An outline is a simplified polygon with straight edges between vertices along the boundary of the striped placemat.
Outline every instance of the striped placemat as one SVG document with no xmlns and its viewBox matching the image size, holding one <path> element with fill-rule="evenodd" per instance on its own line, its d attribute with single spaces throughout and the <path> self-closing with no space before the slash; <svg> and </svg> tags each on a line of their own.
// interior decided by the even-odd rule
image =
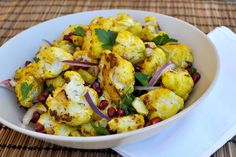
<svg viewBox="0 0 236 157">
<path fill-rule="evenodd" d="M 0 45 L 4 44 L 9 39 L 18 33 L 32 26 L 44 21 L 60 16 L 78 12 L 90 10 L 113 9 L 130 9 L 152 11 L 173 16 L 186 21 L 194 25 L 207 34 L 209 32 L 218 26 L 224 25 L 230 28 L 236 33 L 236 2 L 232 1 L 212 1 L 208 0 L 204 1 L 197 0 L 145 0 L 77 0 L 57 0 L 53 1 L 45 0 L 0 0 Z M 94 156 L 98 157 L 102 156 L 111 157 L 120 156 L 117 153 L 110 149 L 100 150 L 85 150 L 68 148 L 55 145 L 26 136 L 16 132 L 0 124 L 0 156 L 58 156 Z M 225 145 L 212 156 L 218 157 L 231 157 L 236 156 L 236 148 L 235 141 L 233 140 Z"/>
</svg>

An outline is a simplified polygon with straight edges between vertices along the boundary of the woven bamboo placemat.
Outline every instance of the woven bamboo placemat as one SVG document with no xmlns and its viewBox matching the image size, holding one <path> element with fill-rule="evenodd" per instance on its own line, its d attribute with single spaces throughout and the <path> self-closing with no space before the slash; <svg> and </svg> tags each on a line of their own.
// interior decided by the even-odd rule
<svg viewBox="0 0 236 157">
<path fill-rule="evenodd" d="M 212 30 L 217 26 L 224 25 L 230 28 L 236 33 L 236 2 L 232 1 L 211 1 L 209 0 L 205 1 L 183 0 L 160 0 L 162 1 L 150 0 L 146 1 L 140 0 L 95 0 L 97 1 L 89 0 L 59 0 L 55 1 L 43 0 L 7 0 L 9 1 L 0 0 L 0 46 L 9 39 L 18 33 L 32 26 L 44 21 L 60 16 L 73 13 L 90 10 L 113 9 L 131 9 L 151 11 L 173 16 L 186 21 L 196 26 L 201 30 L 206 33 L 210 32 Z M 117 153 L 110 149 L 100 150 L 86 150 L 67 148 L 47 143 L 18 133 L 0 124 L 0 156 L 58 156 L 94 156 L 98 157 L 102 156 L 111 157 L 120 156 Z M 231 157 L 236 156 L 236 148 L 235 141 L 231 140 L 213 155 L 215 157 Z"/>
</svg>

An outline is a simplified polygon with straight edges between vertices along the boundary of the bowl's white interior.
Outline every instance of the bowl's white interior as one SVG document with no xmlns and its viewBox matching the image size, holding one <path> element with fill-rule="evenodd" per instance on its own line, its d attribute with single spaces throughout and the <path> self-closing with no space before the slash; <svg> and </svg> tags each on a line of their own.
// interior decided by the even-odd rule
<svg viewBox="0 0 236 157">
<path fill-rule="evenodd" d="M 132 16 L 137 21 L 143 22 L 145 16 L 156 16 L 158 22 L 163 30 L 167 31 L 171 37 L 178 39 L 182 43 L 188 45 L 192 50 L 194 57 L 194 65 L 198 70 L 202 76 L 186 105 L 191 105 L 202 96 L 208 89 L 215 78 L 217 73 L 218 59 L 214 47 L 205 35 L 197 29 L 190 25 L 184 22 L 171 17 L 159 14 L 147 12 L 127 10 L 108 10 L 104 11 L 83 12 L 58 18 L 42 23 L 19 34 L 4 44 L 0 49 L 0 80 L 12 78 L 16 69 L 24 64 L 25 60 L 31 60 L 42 42 L 42 39 L 46 39 L 50 41 L 58 39 L 63 30 L 69 25 L 78 23 L 87 24 L 95 17 L 102 16 L 106 17 L 117 14 L 119 12 L 125 12 Z M 24 111 L 17 106 L 16 99 L 13 93 L 0 88 L 0 121 L 6 125 L 24 133 L 24 128 L 23 130 L 19 128 L 20 124 Z M 35 134 L 32 132 L 31 136 Z"/>
</svg>

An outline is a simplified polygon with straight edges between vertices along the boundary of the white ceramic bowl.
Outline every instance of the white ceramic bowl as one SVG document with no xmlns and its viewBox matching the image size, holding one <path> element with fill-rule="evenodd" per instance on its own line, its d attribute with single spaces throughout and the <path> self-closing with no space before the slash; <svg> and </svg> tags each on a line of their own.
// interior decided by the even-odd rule
<svg viewBox="0 0 236 157">
<path fill-rule="evenodd" d="M 69 25 L 78 23 L 87 24 L 94 18 L 98 16 L 102 16 L 107 17 L 122 12 L 127 13 L 139 22 L 143 22 L 145 16 L 155 16 L 162 29 L 168 32 L 170 36 L 179 40 L 179 42 L 186 44 L 191 48 L 194 56 L 194 64 L 202 76 L 195 88 L 190 98 L 187 103 L 187 107 L 183 111 L 172 117 L 157 124 L 144 128 L 126 133 L 105 136 L 89 137 L 67 137 L 50 135 L 34 132 L 30 127 L 26 128 L 21 128 L 21 122 L 24 112 L 22 109 L 17 106 L 16 99 L 14 94 L 4 89 L 0 89 L 0 103 L 1 107 L 0 112 L 0 122 L 5 125 L 14 130 L 27 135 L 43 140 L 56 144 L 75 148 L 94 149 L 115 147 L 116 146 L 133 142 L 146 138 L 158 133 L 162 128 L 174 122 L 186 114 L 198 104 L 203 101 L 203 100 L 210 91 L 217 77 L 219 65 L 218 57 L 215 48 L 207 36 L 195 27 L 185 22 L 172 17 L 156 13 L 132 10 L 105 10 L 99 11 L 82 12 L 57 18 L 44 22 L 22 32 L 17 35 L 5 43 L 0 49 L 0 81 L 8 78 L 12 78 L 16 69 L 24 64 L 25 60 L 31 60 L 37 51 L 44 38 L 51 41 L 58 38 L 64 29 Z"/>
</svg>

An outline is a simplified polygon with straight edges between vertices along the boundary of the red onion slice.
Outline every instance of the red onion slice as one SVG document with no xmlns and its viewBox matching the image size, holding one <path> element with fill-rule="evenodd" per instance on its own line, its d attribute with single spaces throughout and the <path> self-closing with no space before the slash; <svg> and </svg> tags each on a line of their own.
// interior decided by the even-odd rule
<svg viewBox="0 0 236 157">
<path fill-rule="evenodd" d="M 65 61 L 61 61 L 64 63 L 75 66 L 86 67 L 97 67 L 98 65 L 98 64 L 86 62 L 75 61 L 71 60 L 63 60 Z"/>
<path fill-rule="evenodd" d="M 149 82 L 148 87 L 150 87 L 154 86 L 157 81 L 161 76 L 161 75 L 167 71 L 175 68 L 176 67 L 175 64 L 174 64 L 170 61 L 168 61 L 168 62 L 161 67 L 162 68 L 157 69 L 152 78 Z"/>
<path fill-rule="evenodd" d="M 157 86 L 148 87 L 144 86 L 134 86 L 134 89 L 137 90 L 141 91 L 144 90 L 148 90 L 146 91 L 157 89 L 161 87 Z"/>
<path fill-rule="evenodd" d="M 0 87 L 2 87 L 9 90 L 14 92 L 14 89 L 12 84 L 15 84 L 15 82 L 14 82 L 10 79 L 6 79 L 8 80 L 5 80 L 1 82 L 0 83 Z"/>
<path fill-rule="evenodd" d="M 31 120 L 33 116 L 34 112 L 36 112 L 36 111 L 40 113 L 40 114 L 45 112 L 47 111 L 46 107 L 42 104 L 37 104 L 28 109 L 23 118 L 22 121 L 23 126 L 24 126 L 28 125 Z"/>
<path fill-rule="evenodd" d="M 107 119 L 105 120 L 109 121 L 111 120 L 112 119 L 102 113 L 98 108 L 93 102 L 91 97 L 90 96 L 88 92 L 86 92 L 85 96 L 86 100 L 95 113 L 102 118 Z"/>
</svg>

